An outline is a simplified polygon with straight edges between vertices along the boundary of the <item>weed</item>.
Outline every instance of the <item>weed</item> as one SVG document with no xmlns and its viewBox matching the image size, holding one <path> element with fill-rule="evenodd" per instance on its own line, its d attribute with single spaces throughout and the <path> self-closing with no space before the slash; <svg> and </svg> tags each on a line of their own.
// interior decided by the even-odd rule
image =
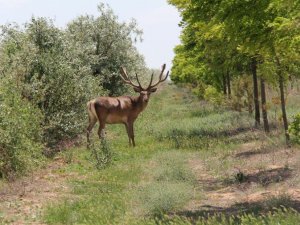
<svg viewBox="0 0 300 225">
<path fill-rule="evenodd" d="M 63 159 L 65 163 L 69 164 L 72 163 L 73 159 L 73 151 L 67 150 L 63 155 Z"/>
<path fill-rule="evenodd" d="M 106 139 L 103 139 L 102 138 L 100 147 L 98 146 L 93 145 L 91 149 L 91 154 L 94 160 L 95 165 L 97 169 L 102 169 L 106 167 L 111 163 L 112 159 L 112 152 L 108 142 Z"/>
<path fill-rule="evenodd" d="M 240 171 L 234 175 L 235 180 L 239 183 L 241 183 L 245 181 L 246 181 L 246 177 L 244 173 Z"/>
<path fill-rule="evenodd" d="M 157 167 L 151 170 L 151 174 L 153 177 L 155 181 L 161 181 L 180 182 L 184 182 L 193 184 L 195 180 L 195 177 L 191 170 L 188 168 L 186 162 L 187 154 L 177 151 L 169 151 L 167 152 L 162 152 L 158 154 L 152 159 L 157 165 Z"/>
<path fill-rule="evenodd" d="M 158 182 L 157 182 L 153 182 L 153 183 L 141 188 L 139 195 L 139 201 L 143 208 L 145 214 L 151 216 L 157 216 L 166 213 L 168 213 L 181 207 L 191 198 L 191 189 L 190 185 L 183 183 Z"/>
</svg>

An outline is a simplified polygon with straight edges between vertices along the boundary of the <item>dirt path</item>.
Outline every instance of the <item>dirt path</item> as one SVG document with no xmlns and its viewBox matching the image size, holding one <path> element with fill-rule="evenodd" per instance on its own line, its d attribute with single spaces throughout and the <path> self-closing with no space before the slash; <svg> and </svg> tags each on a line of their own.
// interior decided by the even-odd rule
<svg viewBox="0 0 300 225">
<path fill-rule="evenodd" d="M 64 159 L 57 158 L 44 169 L 35 172 L 28 176 L 11 183 L 5 184 L 0 188 L 0 223 L 7 224 L 43 224 L 40 220 L 41 213 L 45 206 L 50 203 L 60 199 L 63 197 L 68 195 L 70 191 L 67 183 L 68 179 L 74 176 L 76 174 L 67 174 L 60 171 L 65 165 Z"/>
<path fill-rule="evenodd" d="M 287 149 L 278 149 L 266 148 L 256 143 L 245 143 L 238 148 L 237 151 L 230 155 L 228 160 L 235 161 L 236 165 L 232 165 L 231 171 L 223 171 L 224 174 L 232 173 L 230 179 L 224 179 L 220 173 L 220 176 L 215 176 L 213 171 L 209 171 L 204 162 L 200 159 L 190 159 L 189 165 L 196 175 L 197 183 L 195 191 L 201 193 L 201 199 L 191 201 L 183 213 L 189 216 L 200 216 L 208 213 L 212 214 L 220 212 L 224 212 L 232 214 L 245 210 L 246 211 L 257 208 L 277 206 L 282 203 L 300 210 L 300 153 L 299 149 Z M 237 172 L 242 172 L 245 177 L 243 182 L 237 182 L 235 176 Z"/>
</svg>

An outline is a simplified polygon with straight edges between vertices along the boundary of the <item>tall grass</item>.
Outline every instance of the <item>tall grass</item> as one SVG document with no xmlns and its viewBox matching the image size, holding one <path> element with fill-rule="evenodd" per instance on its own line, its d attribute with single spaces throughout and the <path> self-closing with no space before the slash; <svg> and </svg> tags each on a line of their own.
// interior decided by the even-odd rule
<svg viewBox="0 0 300 225">
<path fill-rule="evenodd" d="M 195 178 L 190 168 L 186 166 L 187 154 L 176 151 L 168 151 L 166 152 L 159 152 L 150 160 L 150 164 L 144 170 L 144 178 L 149 182 L 138 184 L 137 198 L 138 196 L 137 203 L 141 209 L 143 215 L 152 216 L 156 216 L 165 214 L 180 208 L 186 204 L 193 196 L 193 190 L 195 182 Z"/>
</svg>

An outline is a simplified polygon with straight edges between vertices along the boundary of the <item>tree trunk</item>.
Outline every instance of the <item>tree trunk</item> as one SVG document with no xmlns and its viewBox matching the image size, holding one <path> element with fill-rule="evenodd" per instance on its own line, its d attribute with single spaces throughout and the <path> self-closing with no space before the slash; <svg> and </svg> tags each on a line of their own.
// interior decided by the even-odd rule
<svg viewBox="0 0 300 225">
<path fill-rule="evenodd" d="M 285 106 L 284 89 L 284 80 L 283 75 L 281 69 L 281 64 L 279 59 L 278 56 L 275 55 L 275 57 L 277 65 L 277 70 L 279 85 L 280 96 L 281 108 L 283 124 L 284 128 L 286 144 L 289 146 L 290 144 L 290 136 L 288 132 L 289 125 L 287 119 L 286 111 Z"/>
<path fill-rule="evenodd" d="M 285 104 L 284 89 L 284 80 L 281 74 L 279 77 L 279 80 L 280 95 L 281 103 L 282 115 L 285 132 L 286 140 L 287 145 L 289 145 L 290 139 L 288 131 L 288 124 L 286 110 Z"/>
<path fill-rule="evenodd" d="M 265 81 L 262 77 L 260 80 L 261 86 L 261 101 L 262 115 L 264 127 L 265 132 L 268 133 L 270 132 L 268 118 L 267 114 L 266 99 L 265 85 Z"/>
<path fill-rule="evenodd" d="M 254 99 L 255 115 L 255 127 L 258 127 L 260 124 L 260 118 L 259 101 L 258 87 L 257 72 L 257 62 L 255 58 L 252 58 L 251 67 L 252 76 L 253 80 L 253 95 Z"/>
<path fill-rule="evenodd" d="M 284 85 L 284 80 L 283 75 L 281 69 L 281 64 L 279 59 L 278 56 L 275 56 L 277 64 L 277 72 L 279 79 L 279 84 L 280 96 L 281 102 L 282 116 L 285 133 L 286 141 L 286 143 L 289 147 L 290 143 L 290 137 L 288 131 L 288 124 L 286 110 L 285 102 Z"/>
<path fill-rule="evenodd" d="M 227 86 L 226 77 L 223 73 L 223 93 L 225 97 L 227 94 Z"/>
<path fill-rule="evenodd" d="M 231 98 L 231 88 L 230 75 L 228 70 L 227 69 L 226 77 L 227 83 L 228 93 L 228 97 Z"/>
</svg>

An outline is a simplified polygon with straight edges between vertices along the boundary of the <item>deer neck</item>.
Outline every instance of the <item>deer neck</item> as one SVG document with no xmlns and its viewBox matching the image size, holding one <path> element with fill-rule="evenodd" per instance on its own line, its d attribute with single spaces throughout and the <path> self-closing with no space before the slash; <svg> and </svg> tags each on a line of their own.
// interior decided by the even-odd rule
<svg viewBox="0 0 300 225">
<path fill-rule="evenodd" d="M 135 97 L 136 109 L 138 112 L 139 113 L 143 111 L 147 106 L 148 102 L 144 102 L 142 96 L 140 95 L 141 96 L 137 96 Z"/>
</svg>

